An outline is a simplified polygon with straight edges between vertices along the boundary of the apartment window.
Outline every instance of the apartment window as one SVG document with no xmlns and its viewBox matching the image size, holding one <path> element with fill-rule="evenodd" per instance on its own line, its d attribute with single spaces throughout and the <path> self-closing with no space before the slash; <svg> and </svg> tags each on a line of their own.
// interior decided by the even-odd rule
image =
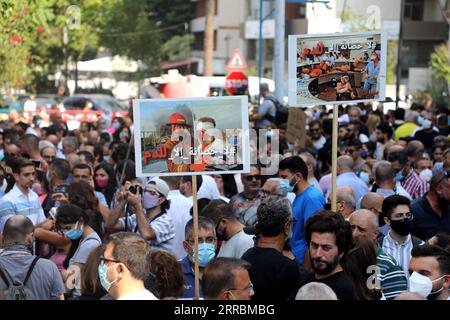
<svg viewBox="0 0 450 320">
<path fill-rule="evenodd" d="M 405 1 L 404 14 L 404 19 L 408 21 L 421 21 L 423 20 L 424 10 L 424 0 L 407 0 Z"/>
</svg>

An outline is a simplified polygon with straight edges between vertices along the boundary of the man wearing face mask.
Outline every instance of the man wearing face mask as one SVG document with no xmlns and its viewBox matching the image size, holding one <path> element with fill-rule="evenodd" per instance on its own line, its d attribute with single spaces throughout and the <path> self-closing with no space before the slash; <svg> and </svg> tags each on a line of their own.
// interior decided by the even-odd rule
<svg viewBox="0 0 450 320">
<path fill-rule="evenodd" d="M 124 230 L 126 224 L 128 228 L 126 231 L 137 232 L 146 240 L 148 241 L 151 246 L 171 252 L 175 235 L 174 223 L 166 211 L 170 208 L 170 200 L 167 199 L 170 189 L 166 182 L 156 177 L 148 183 L 144 189 L 141 196 L 139 191 L 135 194 L 129 191 L 119 193 L 117 200 L 118 204 L 111 212 L 109 217 L 106 222 L 106 228 L 117 230 Z M 133 206 L 135 210 L 135 214 L 131 216 L 119 218 L 127 203 Z M 127 223 L 124 222 L 127 218 Z"/>
<path fill-rule="evenodd" d="M 303 264 L 307 247 L 304 235 L 304 226 L 308 218 L 313 215 L 319 210 L 322 209 L 326 201 L 321 191 L 310 185 L 308 181 L 308 171 L 306 163 L 299 157 L 293 156 L 282 160 L 279 165 L 279 176 L 284 179 L 288 179 L 292 188 L 292 191 L 297 195 L 292 206 L 292 210 L 295 221 L 292 230 L 292 237 L 291 241 L 292 251 L 298 263 Z"/>
<path fill-rule="evenodd" d="M 254 245 L 254 241 L 252 236 L 247 234 L 243 231 L 245 226 L 239 222 L 226 202 L 222 200 L 213 200 L 202 210 L 201 215 L 209 218 L 215 222 L 217 239 L 222 242 L 217 256 L 220 257 L 241 258 L 244 253 Z"/>
<path fill-rule="evenodd" d="M 421 128 L 417 128 L 413 133 L 412 135 L 414 139 L 422 142 L 426 149 L 431 149 L 431 148 L 433 144 L 433 139 L 437 136 L 439 135 L 439 130 L 435 127 L 433 125 L 433 118 L 431 114 L 429 114 L 424 118 L 422 123 Z"/>
<path fill-rule="evenodd" d="M 195 279 L 194 266 L 197 253 L 198 255 L 200 278 L 201 278 L 207 264 L 214 258 L 217 247 L 217 241 L 214 222 L 210 219 L 206 217 L 200 216 L 198 222 L 198 254 L 195 250 L 195 241 L 193 227 L 193 219 L 189 220 L 185 228 L 185 241 L 183 241 L 183 246 L 187 255 L 184 259 L 180 260 L 185 279 L 184 288 L 184 292 L 182 296 L 178 297 L 180 299 L 193 299 L 195 296 Z M 200 287 L 200 298 L 201 296 L 202 289 Z"/>
<path fill-rule="evenodd" d="M 139 236 L 135 234 L 126 232 L 119 232 L 111 236 L 107 244 L 103 255 L 100 259 L 100 264 L 98 267 L 98 272 L 101 285 L 108 293 L 112 297 L 117 300 L 158 300 L 152 293 L 145 288 L 144 283 L 149 274 L 148 257 L 150 253 L 150 248 L 147 242 Z"/>
<path fill-rule="evenodd" d="M 413 221 L 412 234 L 423 240 L 429 239 L 440 232 L 445 232 L 450 233 L 450 171 L 439 172 L 433 176 L 430 182 L 430 191 L 421 198 L 411 203 L 411 210 L 415 217 Z"/>
<path fill-rule="evenodd" d="M 413 216 L 411 212 L 409 199 L 400 195 L 393 195 L 386 198 L 383 203 L 382 208 L 383 218 L 385 223 L 391 227 L 387 235 L 378 239 L 378 244 L 382 247 L 383 251 L 392 256 L 397 260 L 402 267 L 407 277 L 409 277 L 408 267 L 411 257 L 411 251 L 413 247 L 424 244 L 424 241 L 411 235 Z"/>
<path fill-rule="evenodd" d="M 429 300 L 450 300 L 450 253 L 438 246 L 430 245 L 426 245 L 417 246 L 413 248 L 411 253 L 412 257 L 409 266 L 409 271 L 411 275 L 409 279 L 409 291 L 417 294 Z"/>
<path fill-rule="evenodd" d="M 41 300 L 52 300 L 63 299 L 64 290 L 64 285 L 62 279 L 56 266 L 52 261 L 45 259 L 40 259 L 32 253 L 34 227 L 32 222 L 28 217 L 17 215 L 8 219 L 5 225 L 3 236 L 5 250 L 0 255 L 0 292 L 4 292 L 8 287 L 7 283 L 17 282 L 22 283 L 25 287 L 32 295 L 34 299 Z"/>
</svg>

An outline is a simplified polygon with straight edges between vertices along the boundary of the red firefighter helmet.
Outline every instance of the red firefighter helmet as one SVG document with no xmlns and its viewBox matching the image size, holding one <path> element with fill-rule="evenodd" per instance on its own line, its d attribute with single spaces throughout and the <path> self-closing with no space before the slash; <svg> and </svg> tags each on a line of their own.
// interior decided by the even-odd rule
<svg viewBox="0 0 450 320">
<path fill-rule="evenodd" d="M 174 113 L 169 116 L 168 124 L 171 125 L 180 125 L 189 126 L 186 119 L 182 114 L 178 113 Z"/>
</svg>

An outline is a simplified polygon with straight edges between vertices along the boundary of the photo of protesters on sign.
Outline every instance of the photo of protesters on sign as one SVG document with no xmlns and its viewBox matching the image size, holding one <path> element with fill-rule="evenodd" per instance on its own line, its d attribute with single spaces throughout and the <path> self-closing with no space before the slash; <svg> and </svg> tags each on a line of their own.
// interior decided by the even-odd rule
<svg viewBox="0 0 450 320">
<path fill-rule="evenodd" d="M 210 172 L 215 174 L 249 172 L 249 163 L 248 106 L 247 96 L 236 96 L 234 97 L 206 98 L 150 100 L 134 100 L 136 110 L 134 114 L 136 126 L 135 131 L 136 159 L 140 159 L 136 164 L 137 176 L 145 176 L 184 175 L 188 174 L 195 175 Z"/>
<path fill-rule="evenodd" d="M 289 104 L 293 106 L 331 104 L 346 101 L 358 102 L 381 101 L 385 99 L 386 66 L 386 40 L 385 35 L 379 32 L 368 32 L 364 33 L 346 33 L 327 35 L 301 35 L 289 36 Z"/>
</svg>

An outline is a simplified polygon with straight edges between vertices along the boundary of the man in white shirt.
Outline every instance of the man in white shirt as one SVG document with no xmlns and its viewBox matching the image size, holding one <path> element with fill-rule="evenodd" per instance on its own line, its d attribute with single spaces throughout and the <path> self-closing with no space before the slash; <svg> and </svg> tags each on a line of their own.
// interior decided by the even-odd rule
<svg viewBox="0 0 450 320">
<path fill-rule="evenodd" d="M 22 158 L 18 158 L 15 162 L 13 170 L 14 177 L 16 182 L 12 190 L 9 191 L 0 201 L 0 233 L 2 233 L 5 224 L 9 217 L 19 214 L 26 216 L 30 219 L 35 227 L 39 227 L 46 219 L 37 194 L 31 190 L 35 180 L 35 167 L 32 161 Z"/>
<path fill-rule="evenodd" d="M 320 121 L 316 120 L 309 122 L 309 129 L 310 135 L 312 138 L 313 145 L 316 150 L 318 151 L 323 147 L 326 142 L 325 138 L 322 134 L 322 130 Z"/>
<path fill-rule="evenodd" d="M 110 296 L 117 300 L 158 300 L 152 293 L 145 288 L 144 283 L 149 274 L 149 258 L 150 248 L 147 242 L 141 237 L 134 233 L 122 232 L 112 234 L 106 246 L 104 254 L 100 259 L 100 264 L 98 268 L 100 283 Z"/>
<path fill-rule="evenodd" d="M 168 177 L 161 177 L 168 185 L 170 189 L 168 195 L 168 200 L 170 200 L 170 207 L 167 211 L 167 213 L 171 218 L 174 224 L 175 236 L 173 240 L 173 247 L 171 251 L 177 258 L 177 260 L 184 258 L 186 254 L 183 246 L 183 242 L 185 239 L 184 233 L 187 222 L 191 219 L 190 213 L 190 209 L 192 206 L 192 201 L 191 201 L 180 193 L 179 188 L 179 184 L 180 180 L 178 176 L 172 177 L 166 176 Z"/>
<path fill-rule="evenodd" d="M 222 257 L 236 258 L 240 259 L 245 252 L 254 246 L 254 241 L 252 236 L 247 234 L 243 231 L 245 226 L 241 223 L 240 223 L 227 203 L 222 200 L 212 200 L 202 211 L 202 215 L 203 215 L 213 220 L 216 226 L 216 236 L 218 240 L 222 242 L 219 252 L 217 256 Z"/>
</svg>

